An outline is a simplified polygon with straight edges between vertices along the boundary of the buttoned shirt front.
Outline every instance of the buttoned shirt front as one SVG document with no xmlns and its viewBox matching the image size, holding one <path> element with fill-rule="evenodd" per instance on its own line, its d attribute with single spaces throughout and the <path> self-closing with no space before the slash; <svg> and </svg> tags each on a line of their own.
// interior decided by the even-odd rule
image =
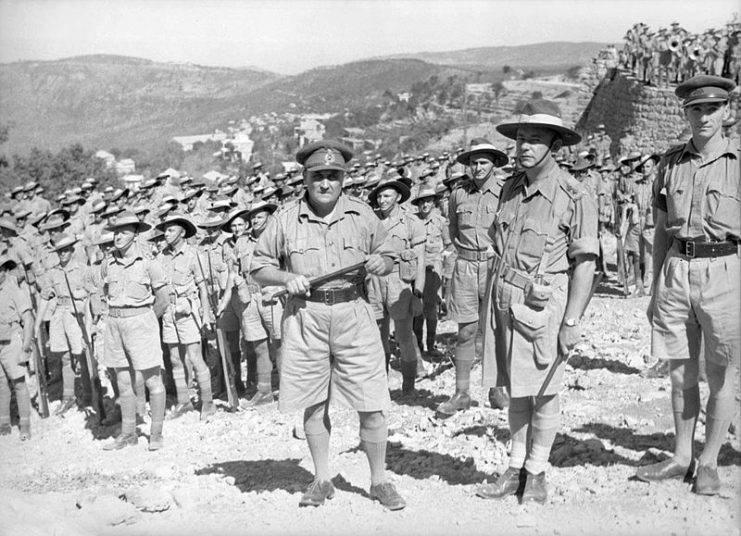
<svg viewBox="0 0 741 536">
<path fill-rule="evenodd" d="M 417 215 L 424 226 L 426 235 L 425 250 L 425 264 L 439 269 L 442 258 L 442 252 L 450 243 L 449 231 L 446 219 L 439 213 L 433 210 L 424 218 Z"/>
<path fill-rule="evenodd" d="M 103 263 L 103 291 L 110 307 L 140 307 L 153 305 L 155 298 L 153 292 L 166 285 L 164 273 L 160 264 L 157 260 L 147 259 L 139 250 L 135 250 L 132 258 L 124 258 L 118 251 L 114 251 L 110 257 Z"/>
<path fill-rule="evenodd" d="M 178 297 L 191 297 L 197 294 L 197 288 L 204 280 L 201 272 L 196 250 L 187 244 L 181 243 L 174 249 L 170 246 L 165 247 L 159 258 L 166 280 Z"/>
<path fill-rule="evenodd" d="M 667 214 L 666 230 L 669 236 L 685 239 L 723 240 L 741 240 L 741 169 L 739 159 L 740 153 L 739 146 L 727 139 L 720 151 L 704 160 L 690 140 L 685 145 L 668 151 L 660 163 L 654 186 L 654 206 Z"/>
<path fill-rule="evenodd" d="M 532 275 L 536 272 L 546 251 L 548 252 L 546 265 L 540 268 L 543 274 L 555 274 L 568 272 L 570 261 L 583 254 L 599 254 L 599 243 L 597 237 L 597 209 L 594 201 L 580 184 L 568 174 L 554 165 L 552 173 L 545 179 L 531 185 L 525 173 L 517 174 L 505 182 L 495 223 L 491 229 L 495 250 L 509 266 Z"/>
<path fill-rule="evenodd" d="M 69 289 L 71 288 L 74 299 L 79 312 L 82 312 L 81 307 L 86 299 L 94 290 L 94 282 L 88 267 L 79 263 L 72 261 L 65 266 L 58 265 L 50 270 L 47 275 L 43 279 L 40 296 L 45 300 L 50 300 L 57 297 L 57 304 L 62 306 L 71 308 L 70 293 Z M 69 281 L 69 287 L 66 285 Z"/>
<path fill-rule="evenodd" d="M 316 215 L 304 197 L 283 207 L 270 218 L 264 231 L 259 238 L 252 261 L 251 270 L 253 274 L 261 268 L 268 266 L 282 269 L 311 278 L 329 273 L 364 261 L 367 255 L 375 253 L 395 260 L 397 255 L 387 240 L 387 231 L 368 205 L 356 199 L 341 194 L 331 215 L 331 219 L 326 220 Z M 318 288 L 340 287 L 361 282 L 365 275 L 363 268 L 322 284 Z"/>
<path fill-rule="evenodd" d="M 478 251 L 485 251 L 491 247 L 491 241 L 488 232 L 496 214 L 498 202 L 503 181 L 493 175 L 478 189 L 472 179 L 467 181 L 452 192 L 449 204 L 449 227 L 450 237 L 457 249 L 462 249 Z"/>
</svg>

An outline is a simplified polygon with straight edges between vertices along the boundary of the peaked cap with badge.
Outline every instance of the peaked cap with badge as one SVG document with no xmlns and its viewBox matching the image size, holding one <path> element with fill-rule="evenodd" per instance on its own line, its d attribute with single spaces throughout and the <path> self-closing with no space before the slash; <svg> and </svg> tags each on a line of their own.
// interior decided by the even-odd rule
<svg viewBox="0 0 741 536">
<path fill-rule="evenodd" d="M 735 89 L 736 85 L 734 81 L 726 78 L 709 75 L 698 75 L 689 79 L 677 86 L 674 93 L 683 101 L 681 106 L 686 107 L 693 104 L 711 102 L 727 102 L 729 99 L 729 93 Z"/>
<path fill-rule="evenodd" d="M 296 154 L 296 161 L 308 170 L 320 171 L 323 170 L 334 170 L 345 171 L 347 163 L 352 159 L 353 155 L 352 151 L 347 146 L 336 140 L 324 140 L 304 145 Z"/>
</svg>

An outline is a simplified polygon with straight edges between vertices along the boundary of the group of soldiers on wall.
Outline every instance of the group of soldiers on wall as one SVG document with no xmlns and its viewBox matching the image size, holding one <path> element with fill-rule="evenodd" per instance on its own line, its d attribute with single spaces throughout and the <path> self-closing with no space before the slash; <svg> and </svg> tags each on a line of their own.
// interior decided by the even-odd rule
<svg viewBox="0 0 741 536">
<path fill-rule="evenodd" d="M 634 74 L 636 78 L 644 83 L 660 87 L 674 86 L 694 76 L 703 74 L 725 77 L 739 83 L 741 72 L 741 22 L 734 20 L 719 29 L 709 29 L 700 34 L 690 33 L 674 21 L 669 28 L 663 27 L 654 32 L 644 22 L 636 23 L 624 36 L 624 48 L 618 51 L 618 66 Z"/>
<path fill-rule="evenodd" d="M 10 398 L 16 394 L 21 440 L 31 439 L 29 385 L 39 413 L 48 416 L 47 382 L 61 382 L 61 396 L 53 411 L 57 417 L 79 408 L 90 408 L 104 426 L 120 425 L 122 432 L 102 449 L 117 450 L 138 444 L 137 422 L 150 423 L 149 451 L 164 448 L 163 423 L 197 410 L 203 422 L 218 412 L 214 399 L 223 397 L 229 410 L 253 410 L 274 403 L 276 388 L 281 411 L 305 411 L 298 432 L 308 441 L 318 474 L 299 504 L 317 506 L 335 493 L 328 473 L 329 398 L 359 411 L 361 441 L 371 468 L 371 496 L 393 511 L 406 504 L 384 475 L 389 366 L 402 371 L 402 396 L 416 397 L 415 382 L 431 373 L 431 365 L 443 358 L 435 339 L 440 317 L 456 320 L 455 391 L 435 412 L 442 420 L 471 407 L 470 378 L 473 363 L 482 360 L 490 407 L 508 411 L 512 438 L 510 469 L 476 494 L 497 499 L 518 493 L 524 502 L 547 500 L 545 471 L 560 417 L 558 396 L 566 355 L 581 337 L 579 321 L 602 276 L 609 276 L 605 253 L 616 234 L 619 283 L 628 296 L 653 292 L 665 279 L 655 276 L 654 227 L 676 211 L 663 185 L 664 156 L 652 153 L 612 156 L 604 125 L 585 138 L 564 124 L 557 103 L 536 98 L 526 104 L 517 117 L 496 127 L 512 144 L 500 149 L 484 138 L 437 156 L 427 153 L 385 161 L 377 153 L 361 165 L 346 146 L 332 140 L 305 145 L 295 156 L 302 172 L 271 174 L 254 165 L 254 174 L 209 185 L 180 174 L 161 174 L 133 190 L 104 188 L 92 177 L 49 202 L 35 181 L 12 189 L 0 211 L 0 372 L 0 434 L 11 434 Z M 726 113 L 731 80 L 698 76 L 684 83 L 676 91 L 686 109 L 709 105 Z M 736 222 L 709 225 L 713 247 L 677 238 L 683 256 L 728 256 L 741 238 Z M 715 494 L 720 486 L 714 467 L 723 433 L 710 438 L 696 486 L 697 493 Z M 691 469 L 683 451 L 667 462 L 639 469 L 638 478 L 648 481 L 672 478 Z M 737 333 L 724 343 L 727 365 L 738 361 Z M 712 406 L 717 426 L 729 425 L 731 409 Z M 728 199 L 723 218 L 738 217 L 738 194 Z M 738 149 L 730 146 L 717 158 L 738 158 Z M 725 374 L 722 362 L 712 374 Z M 662 262 L 668 246 L 662 238 Z"/>
</svg>

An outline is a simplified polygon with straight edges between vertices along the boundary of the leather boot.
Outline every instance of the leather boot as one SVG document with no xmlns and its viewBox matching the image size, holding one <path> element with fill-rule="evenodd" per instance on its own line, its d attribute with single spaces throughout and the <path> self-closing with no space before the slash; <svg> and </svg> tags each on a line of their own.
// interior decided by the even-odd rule
<svg viewBox="0 0 741 536">
<path fill-rule="evenodd" d="M 514 468 L 510 467 L 504 473 L 499 476 L 495 482 L 483 484 L 477 490 L 476 495 L 482 498 L 489 499 L 500 499 L 510 495 L 521 493 L 523 492 L 526 480 L 526 471 L 522 468 Z"/>
<path fill-rule="evenodd" d="M 332 499 L 335 494 L 335 489 L 331 481 L 321 481 L 315 479 L 309 486 L 302 496 L 298 506 L 318 506 L 323 505 L 326 499 Z"/>
<path fill-rule="evenodd" d="M 468 393 L 464 392 L 456 392 L 449 400 L 442 403 L 438 406 L 436 411 L 438 418 L 447 418 L 452 416 L 459 411 L 470 409 L 471 403 L 471 399 Z"/>
<path fill-rule="evenodd" d="M 132 434 L 121 434 L 115 438 L 112 442 L 105 444 L 102 448 L 107 451 L 115 450 L 119 450 L 124 448 L 128 446 L 135 446 L 138 442 L 138 438 L 135 432 Z"/>
<path fill-rule="evenodd" d="M 547 501 L 547 487 L 546 483 L 545 472 L 542 472 L 536 475 L 526 471 L 526 480 L 521 502 L 523 504 L 527 502 L 535 502 L 543 504 Z"/>
</svg>

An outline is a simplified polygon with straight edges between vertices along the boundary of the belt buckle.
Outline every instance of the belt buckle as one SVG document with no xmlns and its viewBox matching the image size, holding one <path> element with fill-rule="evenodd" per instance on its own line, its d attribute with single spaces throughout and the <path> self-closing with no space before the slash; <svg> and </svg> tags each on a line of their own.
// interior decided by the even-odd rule
<svg viewBox="0 0 741 536">
<path fill-rule="evenodd" d="M 334 292 L 330 291 L 324 291 L 324 296 L 323 303 L 326 305 L 331 306 L 335 304 Z"/>
<path fill-rule="evenodd" d="M 694 258 L 696 253 L 695 248 L 695 242 L 691 241 L 687 241 L 686 243 L 685 241 L 685 255 L 690 258 Z"/>
</svg>

